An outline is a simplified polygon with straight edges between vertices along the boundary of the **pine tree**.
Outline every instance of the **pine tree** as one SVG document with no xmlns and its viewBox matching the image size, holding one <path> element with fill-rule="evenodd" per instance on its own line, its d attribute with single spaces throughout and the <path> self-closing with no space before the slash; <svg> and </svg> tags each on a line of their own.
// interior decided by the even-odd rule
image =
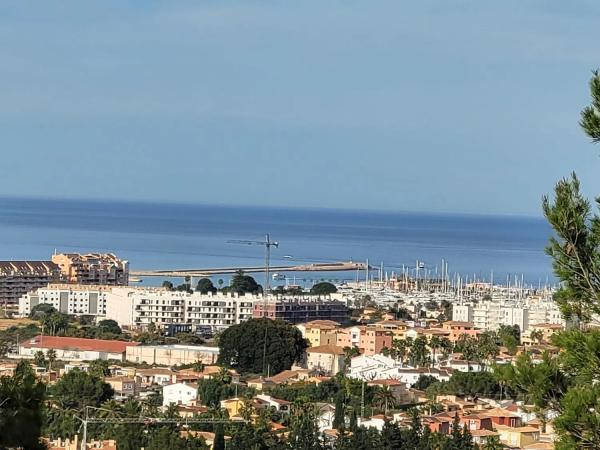
<svg viewBox="0 0 600 450">
<path fill-rule="evenodd" d="M 315 408 L 311 405 L 301 405 L 294 408 L 293 414 L 291 419 L 290 430 L 288 440 L 288 447 L 292 450 L 323 450 L 320 438 L 320 433 L 317 425 Z"/>
<path fill-rule="evenodd" d="M 384 425 L 381 432 L 381 448 L 384 450 L 394 450 L 403 448 L 402 432 L 400 428 L 397 423 L 393 423 L 386 418 Z"/>
<path fill-rule="evenodd" d="M 411 424 L 409 430 L 405 434 L 405 440 L 406 442 L 405 447 L 408 449 L 415 449 L 419 446 L 421 438 L 422 429 L 422 425 L 420 419 L 418 410 L 414 409 L 410 410 L 411 418 Z"/>
<path fill-rule="evenodd" d="M 592 74 L 594 75 L 590 81 L 590 88 L 592 99 L 592 104 L 584 109 L 581 114 L 580 124 L 584 131 L 593 141 L 591 142 L 600 143 L 600 72 L 596 71 Z"/>
</svg>

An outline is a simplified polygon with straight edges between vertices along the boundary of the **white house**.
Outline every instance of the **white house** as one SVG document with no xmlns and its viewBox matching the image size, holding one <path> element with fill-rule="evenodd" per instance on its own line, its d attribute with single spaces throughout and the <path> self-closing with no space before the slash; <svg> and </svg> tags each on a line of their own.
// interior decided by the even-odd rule
<svg viewBox="0 0 600 450">
<path fill-rule="evenodd" d="M 377 379 L 387 379 L 393 377 L 387 376 L 382 376 L 383 372 L 396 367 L 400 367 L 400 364 L 392 358 L 380 354 L 372 355 L 371 356 L 363 355 L 352 358 L 350 366 L 349 376 L 360 380 L 369 381 Z"/>
<path fill-rule="evenodd" d="M 364 420 L 360 421 L 359 425 L 366 428 L 374 428 L 378 430 L 378 431 L 382 431 L 383 428 L 385 423 L 385 416 L 383 415 L 376 415 Z"/>
<path fill-rule="evenodd" d="M 478 363 L 474 361 L 458 360 L 452 359 L 447 364 L 451 369 L 456 370 L 462 372 L 480 372 L 484 370 L 484 367 Z"/>
<path fill-rule="evenodd" d="M 334 375 L 343 370 L 344 370 L 344 348 L 332 345 L 322 345 L 315 347 L 311 347 L 307 349 L 307 368 L 310 370 L 316 370 L 328 375 Z"/>
<path fill-rule="evenodd" d="M 317 419 L 319 430 L 322 432 L 327 429 L 332 429 L 335 416 L 335 406 L 331 404 L 327 403 L 317 403 L 318 410 L 317 412 L 318 416 Z"/>
<path fill-rule="evenodd" d="M 197 398 L 198 385 L 193 383 L 174 383 L 163 387 L 163 406 L 167 406 L 171 404 L 184 405 L 194 402 Z"/>
</svg>

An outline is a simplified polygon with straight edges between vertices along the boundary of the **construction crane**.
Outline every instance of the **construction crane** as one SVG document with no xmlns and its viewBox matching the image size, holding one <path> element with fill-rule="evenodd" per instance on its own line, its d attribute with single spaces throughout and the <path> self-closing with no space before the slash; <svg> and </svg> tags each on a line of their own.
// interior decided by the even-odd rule
<svg viewBox="0 0 600 450">
<path fill-rule="evenodd" d="M 271 247 L 279 248 L 279 243 L 276 241 L 272 241 L 269 234 L 265 234 L 265 241 L 243 240 L 230 240 L 226 242 L 234 244 L 251 245 L 260 245 L 265 246 L 265 286 L 264 293 L 266 299 L 266 294 L 270 293 L 270 279 L 269 275 L 270 271 L 270 259 Z"/>
<path fill-rule="evenodd" d="M 229 419 L 209 418 L 199 418 L 201 417 L 169 419 L 165 418 L 145 417 L 129 418 L 131 417 L 89 417 L 89 410 L 110 411 L 103 408 L 99 408 L 88 406 L 85 409 L 85 416 L 82 418 L 77 416 L 73 416 L 82 423 L 83 429 L 83 433 L 81 445 L 82 450 L 87 450 L 87 434 L 88 424 L 139 424 L 148 426 L 154 424 L 171 424 L 181 426 L 186 426 L 190 424 L 242 424 L 247 422 L 243 419 L 233 418 Z"/>
</svg>

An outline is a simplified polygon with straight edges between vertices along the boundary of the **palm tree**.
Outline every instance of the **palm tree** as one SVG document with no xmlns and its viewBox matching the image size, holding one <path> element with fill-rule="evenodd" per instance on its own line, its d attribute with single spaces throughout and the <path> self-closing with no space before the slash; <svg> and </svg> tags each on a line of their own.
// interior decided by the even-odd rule
<svg viewBox="0 0 600 450">
<path fill-rule="evenodd" d="M 180 418 L 178 405 L 171 403 L 163 412 L 162 416 L 167 419 L 176 419 Z"/>
<path fill-rule="evenodd" d="M 432 351 L 432 362 L 435 367 L 436 359 L 436 350 L 440 348 L 441 346 L 441 342 L 440 338 L 436 335 L 435 335 L 430 338 L 429 343 L 429 347 Z"/>
<path fill-rule="evenodd" d="M 127 417 L 135 418 L 141 417 L 143 409 L 143 405 L 135 399 L 129 399 L 123 404 L 122 408 L 123 414 Z"/>
<path fill-rule="evenodd" d="M 105 401 L 97 412 L 98 417 L 106 419 L 115 419 L 121 417 L 121 408 L 120 404 L 113 399 Z M 117 428 L 115 424 L 107 424 L 101 428 L 103 437 L 108 439 L 110 436 L 115 434 Z"/>
<path fill-rule="evenodd" d="M 200 360 L 196 360 L 198 361 L 194 362 L 192 367 L 194 371 L 199 372 L 203 372 L 204 370 L 204 363 Z"/>
<path fill-rule="evenodd" d="M 394 339 L 392 345 L 392 346 L 395 351 L 396 357 L 400 359 L 401 365 L 404 365 L 404 361 L 408 353 L 408 349 L 410 348 L 412 340 L 410 337 L 405 339 Z"/>
<path fill-rule="evenodd" d="M 449 357 L 453 350 L 453 343 L 446 337 L 444 337 L 440 339 L 440 346 L 442 353 L 444 359 L 447 359 Z"/>
<path fill-rule="evenodd" d="M 387 415 L 388 407 L 394 407 L 396 403 L 396 399 L 393 394 L 389 386 L 383 386 L 377 390 L 375 394 L 373 399 L 376 406 L 380 408 L 384 408 L 384 414 Z"/>
<path fill-rule="evenodd" d="M 417 367 L 422 367 L 427 365 L 429 361 L 429 351 L 427 348 L 427 341 L 425 337 L 419 337 L 414 340 L 410 349 L 410 356 L 409 358 L 412 366 Z"/>
<path fill-rule="evenodd" d="M 52 365 L 56 360 L 57 354 L 56 356 L 56 351 L 53 349 L 48 349 L 46 353 L 46 358 L 48 362 L 49 366 L 49 371 L 51 370 L 52 366 Z"/>
<path fill-rule="evenodd" d="M 42 350 L 39 351 L 35 352 L 34 357 L 34 364 L 39 367 L 41 367 L 45 366 L 46 362 L 45 356 Z"/>
<path fill-rule="evenodd" d="M 221 367 L 219 371 L 215 376 L 215 380 L 223 384 L 229 384 L 231 381 L 231 376 L 227 368 L 223 367 Z"/>
<path fill-rule="evenodd" d="M 111 399 L 104 402 L 101 406 L 98 412 L 98 416 L 102 418 L 116 418 L 120 416 L 121 412 L 121 405 L 113 399 Z"/>
<path fill-rule="evenodd" d="M 244 398 L 239 413 L 242 418 L 247 421 L 250 421 L 252 417 L 255 412 L 255 408 L 253 402 L 251 398 Z"/>
<path fill-rule="evenodd" d="M 535 342 L 536 341 L 539 343 L 537 344 L 541 344 L 544 338 L 544 334 L 543 334 L 542 330 L 532 330 L 530 333 L 530 339 Z"/>
</svg>

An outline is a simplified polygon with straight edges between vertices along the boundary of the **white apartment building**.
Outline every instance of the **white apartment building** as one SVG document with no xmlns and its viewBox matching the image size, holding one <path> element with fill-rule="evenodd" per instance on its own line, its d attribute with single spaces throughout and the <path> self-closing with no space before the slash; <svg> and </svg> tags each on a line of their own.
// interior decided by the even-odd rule
<svg viewBox="0 0 600 450">
<path fill-rule="evenodd" d="M 496 331 L 503 325 L 507 325 L 511 326 L 518 325 L 522 332 L 527 331 L 531 325 L 546 323 L 565 325 L 565 321 L 562 316 L 556 304 L 551 301 L 523 301 L 517 302 L 504 299 L 500 299 L 492 301 L 484 301 L 474 305 L 469 303 L 453 305 L 453 320 L 472 322 L 476 328 L 484 330 Z"/>
<path fill-rule="evenodd" d="M 106 286 L 89 285 L 50 284 L 46 287 L 41 287 L 22 296 L 19 300 L 19 315 L 24 316 L 29 315 L 34 307 L 40 304 L 47 304 L 52 306 L 59 312 L 71 315 L 88 315 L 98 317 L 104 317 L 106 313 L 106 297 L 111 288 Z"/>
<path fill-rule="evenodd" d="M 252 317 L 253 305 L 255 301 L 262 300 L 262 297 L 249 295 L 243 296 L 218 294 L 205 294 L 176 291 L 170 291 L 160 288 L 146 288 L 114 287 L 107 296 L 106 303 L 106 318 L 116 320 L 121 327 L 138 328 L 147 328 L 151 322 L 159 327 L 170 324 L 191 323 L 194 329 L 201 327 L 209 327 L 214 330 L 220 330 L 242 322 Z"/>
<path fill-rule="evenodd" d="M 452 314 L 452 320 L 460 322 L 473 322 L 473 307 L 469 305 L 453 305 Z"/>
</svg>

